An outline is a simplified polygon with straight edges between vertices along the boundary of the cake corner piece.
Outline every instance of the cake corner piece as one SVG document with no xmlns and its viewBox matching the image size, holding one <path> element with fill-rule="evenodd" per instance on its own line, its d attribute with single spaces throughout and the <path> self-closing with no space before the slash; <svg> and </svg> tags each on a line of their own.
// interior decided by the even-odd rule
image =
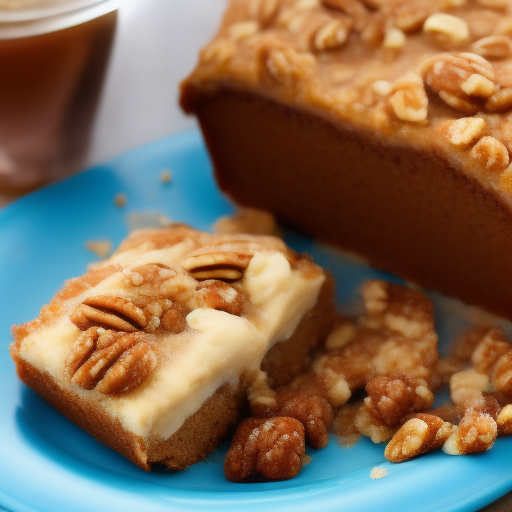
<svg viewBox="0 0 512 512">
<path fill-rule="evenodd" d="M 13 328 L 11 351 L 20 379 L 74 423 L 145 470 L 158 463 L 180 471 L 209 455 L 225 437 L 237 421 L 255 370 L 265 369 L 271 382 L 279 385 L 293 378 L 307 363 L 310 350 L 328 334 L 334 320 L 333 281 L 317 265 L 287 248 L 281 240 L 273 237 L 242 235 L 214 235 L 197 231 L 183 225 L 174 225 L 167 228 L 141 230 L 131 234 L 111 257 L 79 277 L 68 280 L 35 320 Z"/>
</svg>

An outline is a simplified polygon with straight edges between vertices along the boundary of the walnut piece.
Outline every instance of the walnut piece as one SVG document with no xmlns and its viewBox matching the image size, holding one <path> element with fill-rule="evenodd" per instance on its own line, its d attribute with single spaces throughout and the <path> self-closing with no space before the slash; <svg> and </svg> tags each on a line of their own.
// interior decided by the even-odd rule
<svg viewBox="0 0 512 512">
<path fill-rule="evenodd" d="M 423 25 L 423 31 L 431 36 L 435 42 L 446 48 L 451 49 L 465 43 L 469 38 L 469 31 L 467 23 L 463 20 L 455 16 L 443 13 L 435 13 L 428 17 Z"/>
<path fill-rule="evenodd" d="M 318 449 L 327 446 L 329 438 L 328 432 L 333 422 L 333 410 L 326 400 L 318 396 L 313 396 L 295 395 L 284 392 L 277 392 L 277 402 L 276 415 L 280 416 L 293 418 L 301 422 L 304 427 L 306 442 L 314 448 Z"/>
<path fill-rule="evenodd" d="M 427 382 L 422 379 L 415 379 L 403 374 L 379 374 L 371 380 L 366 386 L 366 391 L 368 395 L 364 400 L 364 406 L 373 416 L 381 421 L 385 425 L 389 427 L 395 426 L 401 422 L 406 415 L 416 412 L 420 412 L 428 409 L 433 404 L 434 396 L 427 386 Z"/>
<path fill-rule="evenodd" d="M 467 369 L 453 374 L 450 380 L 450 393 L 452 400 L 460 409 L 464 410 L 473 402 L 481 398 L 484 392 L 488 392 L 491 390 L 489 378 L 486 374 L 480 373 L 473 369 Z"/>
<path fill-rule="evenodd" d="M 496 421 L 498 429 L 498 433 L 501 435 L 512 435 L 512 404 L 509 404 L 502 408 L 502 409 L 497 417 Z"/>
<path fill-rule="evenodd" d="M 337 18 L 333 18 L 325 23 L 316 30 L 311 43 L 312 48 L 317 51 L 325 51 L 341 47 L 346 43 L 353 25 L 352 19 L 347 16 Z"/>
<path fill-rule="evenodd" d="M 447 131 L 448 139 L 454 146 L 467 146 L 473 142 L 476 139 L 482 136 L 486 128 L 486 122 L 483 118 L 475 117 L 464 117 L 447 123 L 448 129 Z"/>
<path fill-rule="evenodd" d="M 419 68 L 419 73 L 424 77 L 425 82 L 432 91 L 438 94 L 443 101 L 453 108 L 463 113 L 474 114 L 483 107 L 482 101 L 492 96 L 496 90 L 494 69 L 491 64 L 481 56 L 469 53 L 442 53 L 425 61 Z"/>
<path fill-rule="evenodd" d="M 446 422 L 434 415 L 420 413 L 405 423 L 396 433 L 385 448 L 384 455 L 388 461 L 398 463 L 406 461 L 438 448 L 442 446 L 449 437 L 454 427 L 451 423 Z"/>
<path fill-rule="evenodd" d="M 415 73 L 410 72 L 397 80 L 394 84 L 392 90 L 392 94 L 389 100 L 392 108 L 396 116 L 403 121 L 416 122 L 424 121 L 427 117 L 428 99 L 425 90 L 422 78 Z"/>
<path fill-rule="evenodd" d="M 487 59 L 502 59 L 509 58 L 512 54 L 512 42 L 509 37 L 502 35 L 494 35 L 482 38 L 474 42 L 471 47 L 473 52 Z"/>
<path fill-rule="evenodd" d="M 483 136 L 471 150 L 471 155 L 482 167 L 491 172 L 497 172 L 502 171 L 509 165 L 509 154 L 505 145 L 493 136 Z"/>
<path fill-rule="evenodd" d="M 155 355 L 143 334 L 137 333 L 127 334 L 96 327 L 91 327 L 77 338 L 66 361 L 66 376 L 75 384 L 87 390 L 95 389 L 104 394 L 116 394 L 129 391 L 139 386 L 154 368 L 157 362 Z"/>
<path fill-rule="evenodd" d="M 302 459 L 305 453 L 305 445 L 304 428 L 298 420 L 291 418 L 274 417 L 269 419 L 261 418 L 248 418 L 241 423 L 235 432 L 231 446 L 226 456 L 224 466 L 224 472 L 227 479 L 232 482 L 240 482 L 250 476 L 257 475 L 273 480 L 288 479 L 294 477 L 300 472 L 302 465 Z"/>
<path fill-rule="evenodd" d="M 458 427 L 454 427 L 453 432 L 447 440 L 443 447 L 443 451 L 450 455 L 460 455 L 478 453 L 488 450 L 492 447 L 497 436 L 497 425 L 495 420 L 488 414 L 477 409 L 468 408 Z"/>
</svg>

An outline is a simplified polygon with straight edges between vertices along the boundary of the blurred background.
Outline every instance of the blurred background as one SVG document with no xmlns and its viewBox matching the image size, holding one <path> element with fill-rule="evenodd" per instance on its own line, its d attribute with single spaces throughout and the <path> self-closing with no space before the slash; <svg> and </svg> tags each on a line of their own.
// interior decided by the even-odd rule
<svg viewBox="0 0 512 512">
<path fill-rule="evenodd" d="M 168 135 L 192 128 L 196 122 L 181 112 L 178 103 L 179 82 L 194 68 L 200 48 L 214 35 L 225 6 L 224 0 L 0 0 L 0 206 L 45 183 L 61 179 L 76 171 L 111 159 L 127 151 Z"/>
<path fill-rule="evenodd" d="M 86 161 L 87 165 L 95 164 L 109 159 L 125 151 L 151 141 L 195 126 L 195 120 L 183 114 L 178 106 L 178 89 L 180 81 L 191 71 L 197 60 L 198 50 L 209 40 L 216 30 L 225 6 L 225 0 L 128 0 L 119 10 L 118 27 L 105 84 L 93 130 L 92 141 Z"/>
</svg>

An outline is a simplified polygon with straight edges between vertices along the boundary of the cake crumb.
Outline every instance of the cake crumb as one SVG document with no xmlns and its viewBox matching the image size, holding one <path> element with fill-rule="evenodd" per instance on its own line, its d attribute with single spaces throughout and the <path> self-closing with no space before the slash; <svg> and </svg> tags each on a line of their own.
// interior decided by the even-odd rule
<svg viewBox="0 0 512 512">
<path fill-rule="evenodd" d="M 373 479 L 379 479 L 384 477 L 388 475 L 389 473 L 388 471 L 380 467 L 377 466 L 372 469 L 370 473 L 370 477 Z"/>
<path fill-rule="evenodd" d="M 125 194 L 120 192 L 115 195 L 114 200 L 115 205 L 120 208 L 124 207 L 127 203 L 127 198 Z"/>
<path fill-rule="evenodd" d="M 94 253 L 101 258 L 107 258 L 112 252 L 112 242 L 107 239 L 100 239 L 98 240 L 90 240 L 86 241 L 86 248 L 90 251 Z"/>
<path fill-rule="evenodd" d="M 276 223 L 275 217 L 267 211 L 250 208 L 243 208 L 231 216 L 220 217 L 215 223 L 213 227 L 214 232 L 218 234 L 242 234 L 269 235 L 279 236 L 279 230 Z"/>
<path fill-rule="evenodd" d="M 131 212 L 127 215 L 126 222 L 129 231 L 133 231 L 137 229 L 163 227 L 167 227 L 174 223 L 173 221 L 163 214 L 159 212 L 148 211 L 150 212 L 135 211 L 137 212 Z"/>
<path fill-rule="evenodd" d="M 160 174 L 160 181 L 165 184 L 171 182 L 173 177 L 172 172 L 168 169 L 163 169 Z"/>
<path fill-rule="evenodd" d="M 304 467 L 306 466 L 313 460 L 311 456 L 307 454 L 304 454 L 302 457 L 302 466 Z"/>
</svg>

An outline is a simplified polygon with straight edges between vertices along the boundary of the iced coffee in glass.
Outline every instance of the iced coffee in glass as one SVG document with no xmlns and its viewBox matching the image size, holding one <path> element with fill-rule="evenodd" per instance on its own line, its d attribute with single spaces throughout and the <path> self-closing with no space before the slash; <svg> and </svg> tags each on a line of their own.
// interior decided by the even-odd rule
<svg viewBox="0 0 512 512">
<path fill-rule="evenodd" d="M 21 193 L 66 176 L 80 169 L 84 159 L 114 36 L 119 1 L 103 0 L 0 0 L 0 193 Z"/>
</svg>

